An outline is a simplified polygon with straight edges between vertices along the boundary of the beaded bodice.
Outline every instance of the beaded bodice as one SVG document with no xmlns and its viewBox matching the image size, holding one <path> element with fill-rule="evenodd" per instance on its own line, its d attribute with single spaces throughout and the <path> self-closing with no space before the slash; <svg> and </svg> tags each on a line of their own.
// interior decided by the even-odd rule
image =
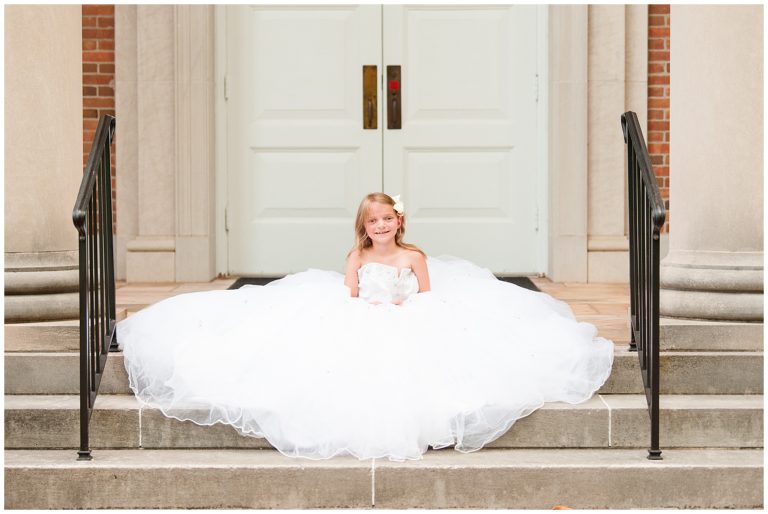
<svg viewBox="0 0 768 514">
<path fill-rule="evenodd" d="M 362 266 L 358 270 L 359 297 L 369 302 L 377 302 L 386 303 L 396 301 L 403 301 L 411 295 L 418 292 L 419 286 L 416 276 L 410 268 L 399 269 L 393 266 L 371 262 Z"/>
</svg>

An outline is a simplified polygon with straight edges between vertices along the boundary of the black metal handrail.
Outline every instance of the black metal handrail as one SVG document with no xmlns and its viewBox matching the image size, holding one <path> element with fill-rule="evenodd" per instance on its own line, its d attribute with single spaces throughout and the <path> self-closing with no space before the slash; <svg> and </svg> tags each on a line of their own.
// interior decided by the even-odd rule
<svg viewBox="0 0 768 514">
<path fill-rule="evenodd" d="M 109 351 L 117 351 L 114 266 L 112 223 L 112 195 L 110 151 L 116 123 L 114 117 L 105 114 L 99 122 L 90 151 L 79 191 L 73 211 L 73 221 L 79 235 L 80 369 L 80 447 L 77 460 L 92 460 L 91 451 L 89 447 L 89 423 Z"/>
<path fill-rule="evenodd" d="M 628 156 L 627 163 L 629 198 L 630 294 L 631 339 L 630 350 L 637 351 L 650 418 L 650 446 L 647 457 L 652 460 L 662 459 L 659 444 L 659 282 L 660 232 L 666 218 L 665 206 L 660 193 L 640 125 L 635 112 L 629 111 L 621 115 L 621 123 Z"/>
</svg>

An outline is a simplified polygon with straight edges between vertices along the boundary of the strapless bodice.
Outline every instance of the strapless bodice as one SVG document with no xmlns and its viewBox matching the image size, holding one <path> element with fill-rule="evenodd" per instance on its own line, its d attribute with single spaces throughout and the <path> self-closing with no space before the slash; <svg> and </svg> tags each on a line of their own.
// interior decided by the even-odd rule
<svg viewBox="0 0 768 514">
<path fill-rule="evenodd" d="M 410 268 L 399 269 L 393 266 L 372 262 L 362 266 L 358 270 L 359 297 L 369 302 L 389 303 L 395 301 L 403 301 L 413 294 L 418 293 L 419 285 L 416 276 Z"/>
</svg>

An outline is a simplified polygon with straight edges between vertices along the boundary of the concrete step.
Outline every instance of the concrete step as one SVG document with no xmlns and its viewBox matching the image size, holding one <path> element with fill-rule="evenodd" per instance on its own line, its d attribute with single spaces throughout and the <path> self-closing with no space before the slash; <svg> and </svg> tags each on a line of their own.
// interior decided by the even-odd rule
<svg viewBox="0 0 768 514">
<path fill-rule="evenodd" d="M 649 443 L 649 422 L 645 398 L 641 395 L 597 395 L 582 404 L 549 403 L 529 416 L 518 421 L 509 432 L 488 446 L 492 448 L 609 448 L 646 448 Z M 159 410 L 141 407 L 132 395 L 99 395 L 91 421 L 91 447 L 100 448 L 271 448 L 265 439 L 240 436 L 232 427 L 219 424 L 207 427 L 166 417 Z M 763 397 L 754 395 L 661 396 L 661 444 L 663 448 L 688 447 L 758 448 L 763 446 Z M 17 395 L 5 397 L 5 449 L 38 448 L 77 448 L 79 444 L 79 397 L 71 395 Z"/>
<path fill-rule="evenodd" d="M 58 322 L 11 324 L 5 324 L 4 331 L 4 346 L 5 352 L 65 352 L 70 351 L 74 352 L 79 350 L 79 320 L 67 320 Z"/>
<path fill-rule="evenodd" d="M 660 321 L 660 339 L 661 349 L 667 351 L 763 351 L 763 323 L 714 322 L 663 318 Z M 13 324 L 5 324 L 5 352 L 58 352 L 79 351 L 79 320 L 74 320 Z M 117 313 L 118 320 L 124 319 L 127 313 L 126 308 L 120 308 Z"/>
<path fill-rule="evenodd" d="M 730 351 L 696 352 L 665 351 L 660 353 L 660 394 L 763 394 L 763 352 Z M 612 374 L 599 392 L 609 394 L 630 394 L 643 392 L 642 378 L 640 372 L 638 354 L 623 347 L 616 349 Z"/>
<path fill-rule="evenodd" d="M 71 352 L 19 352 L 17 353 L 5 353 L 5 394 L 77 394 L 79 390 L 79 354 Z M 123 361 L 123 356 L 121 352 L 109 353 L 106 363 L 106 369 L 100 385 L 99 394 L 126 394 L 131 393 Z"/>
<path fill-rule="evenodd" d="M 363 461 L 347 457 L 318 461 L 288 458 L 270 450 L 96 450 L 93 461 L 77 461 L 72 450 L 5 450 L 5 508 L 21 509 L 82 508 L 377 508 L 393 509 L 410 508 L 527 508 L 548 509 L 560 504 L 575 508 L 760 508 L 763 504 L 763 450 L 668 450 L 661 461 L 648 461 L 644 450 L 566 450 L 490 449 L 464 455 L 449 449 L 428 452 L 421 461 L 393 462 L 378 459 Z"/>
<path fill-rule="evenodd" d="M 660 352 L 661 394 L 763 394 L 763 352 Z M 5 394 L 76 394 L 79 390 L 79 357 L 77 353 L 41 352 L 5 353 Z M 599 392 L 606 394 L 635 394 L 643 392 L 637 353 L 617 345 L 612 375 Z M 101 384 L 100 394 L 129 394 L 130 390 L 121 352 L 111 353 L 107 360 L 106 371 Z"/>
<path fill-rule="evenodd" d="M 661 317 L 659 331 L 660 349 L 665 350 L 698 351 L 760 351 L 764 350 L 763 343 L 764 324 L 760 323 L 690 320 Z"/>
<path fill-rule="evenodd" d="M 5 324 L 4 331 L 4 352 L 70 352 L 79 351 L 79 320 L 50 321 L 29 323 Z M 116 310 L 117 321 L 126 318 L 126 309 L 121 308 Z"/>
</svg>

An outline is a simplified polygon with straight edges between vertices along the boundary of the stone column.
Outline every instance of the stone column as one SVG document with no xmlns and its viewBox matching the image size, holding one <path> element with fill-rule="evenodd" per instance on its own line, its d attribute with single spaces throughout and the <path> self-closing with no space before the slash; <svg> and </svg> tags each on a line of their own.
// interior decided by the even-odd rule
<svg viewBox="0 0 768 514">
<path fill-rule="evenodd" d="M 78 284 L 77 233 L 72 222 L 72 211 L 83 173 L 82 83 L 82 17 L 80 5 L 58 6 L 9 5 L 5 8 L 5 321 L 36 321 L 78 318 Z"/>
<path fill-rule="evenodd" d="M 661 263 L 661 315 L 709 320 L 762 321 L 763 312 L 763 6 L 673 5 L 671 9 L 671 102 L 670 253 Z"/>
</svg>

